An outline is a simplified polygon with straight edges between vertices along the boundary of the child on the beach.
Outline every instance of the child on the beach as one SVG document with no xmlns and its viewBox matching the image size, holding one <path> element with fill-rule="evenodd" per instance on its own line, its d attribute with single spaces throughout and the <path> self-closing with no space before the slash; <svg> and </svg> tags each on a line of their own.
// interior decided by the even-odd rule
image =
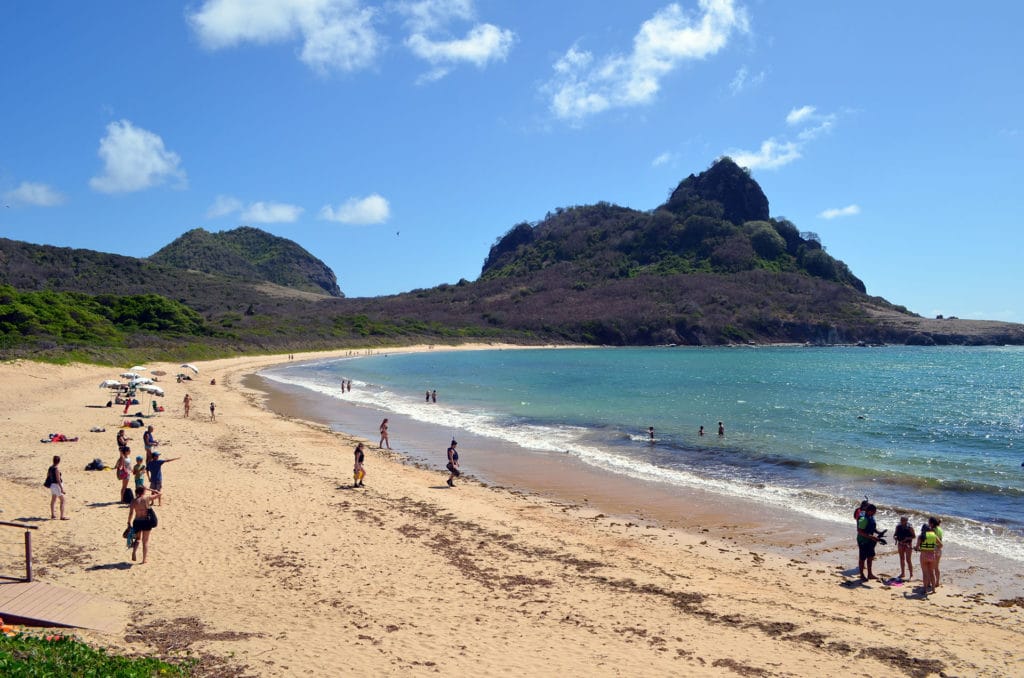
<svg viewBox="0 0 1024 678">
<path fill-rule="evenodd" d="M 145 477 L 146 467 L 142 456 L 136 456 L 136 462 L 133 467 L 133 473 L 136 490 L 144 486 L 145 482 Z"/>
</svg>

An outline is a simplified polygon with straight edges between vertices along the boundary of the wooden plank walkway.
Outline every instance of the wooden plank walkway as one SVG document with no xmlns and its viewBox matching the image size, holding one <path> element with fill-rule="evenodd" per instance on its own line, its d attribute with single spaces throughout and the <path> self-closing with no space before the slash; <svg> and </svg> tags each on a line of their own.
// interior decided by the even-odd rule
<svg viewBox="0 0 1024 678">
<path fill-rule="evenodd" d="M 84 628 L 110 633 L 122 633 L 126 629 L 129 611 L 128 604 L 36 581 L 32 582 L 0 582 L 0 617 L 7 623 L 34 626 Z"/>
</svg>

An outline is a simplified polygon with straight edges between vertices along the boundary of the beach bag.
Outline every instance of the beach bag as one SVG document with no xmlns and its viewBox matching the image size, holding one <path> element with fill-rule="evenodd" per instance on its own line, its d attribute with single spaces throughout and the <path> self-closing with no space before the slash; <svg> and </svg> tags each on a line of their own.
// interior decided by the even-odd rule
<svg viewBox="0 0 1024 678">
<path fill-rule="evenodd" d="M 122 480 L 128 477 L 128 472 L 123 466 L 118 469 L 116 473 L 117 479 Z"/>
<path fill-rule="evenodd" d="M 47 472 L 43 485 L 48 488 L 53 484 L 53 479 L 52 466 Z"/>
</svg>

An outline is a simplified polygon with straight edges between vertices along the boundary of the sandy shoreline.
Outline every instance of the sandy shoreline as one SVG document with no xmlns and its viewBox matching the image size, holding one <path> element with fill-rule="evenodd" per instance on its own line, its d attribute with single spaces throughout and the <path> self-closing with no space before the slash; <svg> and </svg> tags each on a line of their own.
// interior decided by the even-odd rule
<svg viewBox="0 0 1024 678">
<path fill-rule="evenodd" d="M 743 541 L 741 532 L 722 534 L 638 525 L 602 515 L 594 508 L 469 483 L 448 491 L 437 471 L 407 466 L 369 446 L 367 488 L 351 490 L 352 437 L 262 409 L 263 395 L 242 386 L 244 376 L 285 358 L 271 356 L 205 362 L 198 380 L 182 385 L 165 376 L 166 411 L 151 419 L 165 456 L 182 458 L 164 468 L 166 497 L 152 541 L 151 563 L 132 566 L 120 535 L 128 511 L 114 503 L 119 485 L 112 473 L 81 470 L 95 456 L 113 464 L 120 409 L 97 409 L 108 397 L 96 385 L 120 370 L 80 365 L 61 367 L 29 363 L 0 364 L 0 459 L 0 520 L 36 520 L 36 578 L 130 603 L 135 613 L 125 638 L 82 632 L 87 640 L 134 652 L 207 654 L 224 659 L 210 675 L 375 675 L 447 673 L 457 675 L 938 675 L 1020 675 L 1021 608 L 945 586 L 927 599 L 918 599 L 908 587 L 846 586 L 832 562 L 781 556 Z M 53 453 L 64 457 L 71 521 L 48 521 L 48 494 L 40 484 Z M 21 565 L 5 543 L 20 533 L 3 535 L 6 576 L 17 576 Z M 81 437 L 78 443 L 40 444 L 53 431 Z M 187 391 L 195 401 L 192 418 L 184 419 L 180 402 Z M 141 448 L 141 429 L 134 429 L 132 456 Z M 209 422 L 209 401 L 217 401 L 217 423 Z M 297 355 L 297 359 L 321 359 L 342 353 Z M 174 374 L 177 366 L 148 365 Z M 852 545 L 845 563 L 856 565 Z"/>
</svg>

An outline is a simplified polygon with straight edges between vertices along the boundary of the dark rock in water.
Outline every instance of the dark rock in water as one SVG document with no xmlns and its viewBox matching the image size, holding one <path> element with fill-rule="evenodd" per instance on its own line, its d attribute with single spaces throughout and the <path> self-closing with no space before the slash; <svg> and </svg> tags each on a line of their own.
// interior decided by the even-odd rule
<svg viewBox="0 0 1024 678">
<path fill-rule="evenodd" d="M 936 343 L 933 337 L 927 334 L 918 332 L 920 333 L 915 333 L 907 337 L 904 344 L 911 346 L 934 346 Z"/>
<path fill-rule="evenodd" d="M 709 169 L 697 175 L 692 174 L 679 184 L 664 207 L 670 211 L 677 213 L 693 209 L 696 203 L 703 201 L 718 202 L 724 210 L 723 218 L 737 225 L 749 221 L 764 221 L 769 219 L 769 202 L 758 183 L 750 177 L 747 170 L 743 169 L 728 157 L 723 157 L 715 162 Z"/>
</svg>

